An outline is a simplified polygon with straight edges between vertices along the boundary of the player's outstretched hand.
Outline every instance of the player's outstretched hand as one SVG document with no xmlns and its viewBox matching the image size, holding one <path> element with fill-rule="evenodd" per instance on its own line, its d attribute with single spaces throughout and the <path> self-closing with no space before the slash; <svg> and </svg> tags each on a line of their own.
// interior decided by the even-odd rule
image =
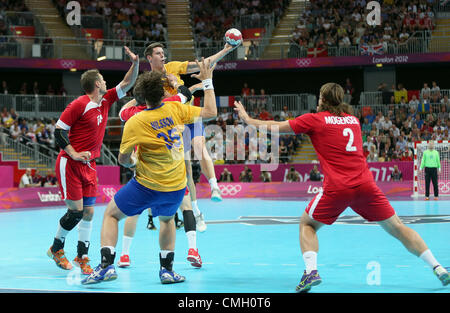
<svg viewBox="0 0 450 313">
<path fill-rule="evenodd" d="M 135 63 L 139 62 L 139 56 L 135 54 L 126 46 L 124 46 L 125 52 L 130 58 L 133 63 Z"/>
<path fill-rule="evenodd" d="M 226 49 L 227 53 L 228 53 L 232 51 L 241 45 L 241 43 L 237 45 L 233 46 L 227 43 L 225 43 L 224 48 L 225 51 Z"/>
<path fill-rule="evenodd" d="M 196 78 L 202 81 L 206 79 L 211 79 L 213 75 L 213 72 L 215 68 L 217 63 L 212 66 L 211 68 L 211 60 L 209 59 L 204 60 L 203 56 L 200 63 L 197 59 L 195 61 L 200 71 L 198 74 L 192 74 L 191 77 Z"/>
<path fill-rule="evenodd" d="M 245 122 L 247 121 L 249 117 L 244 107 L 240 101 L 235 101 L 234 104 L 235 108 L 234 109 L 236 113 L 238 113 L 239 118 Z"/>
<path fill-rule="evenodd" d="M 178 86 L 178 80 L 176 76 L 172 74 L 168 73 L 167 72 L 166 77 L 168 82 L 173 88 L 177 88 Z"/>
</svg>

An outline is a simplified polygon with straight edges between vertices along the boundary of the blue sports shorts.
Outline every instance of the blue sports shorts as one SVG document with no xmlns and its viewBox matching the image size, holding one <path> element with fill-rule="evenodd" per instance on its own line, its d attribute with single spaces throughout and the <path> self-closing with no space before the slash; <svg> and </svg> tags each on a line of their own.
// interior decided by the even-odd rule
<svg viewBox="0 0 450 313">
<path fill-rule="evenodd" d="M 141 214 L 146 209 L 151 208 L 152 214 L 154 217 L 159 216 L 173 216 L 178 209 L 183 199 L 185 193 L 186 187 L 180 190 L 168 192 L 156 191 L 148 188 L 142 185 L 133 177 L 130 181 L 117 192 L 114 197 L 114 201 L 118 207 L 125 215 L 130 216 Z"/>
<path fill-rule="evenodd" d="M 199 136 L 205 136 L 205 130 L 202 122 L 195 122 L 197 123 L 186 124 L 183 133 L 183 139 L 184 151 L 190 151 L 191 149 L 191 143 L 193 138 Z"/>
</svg>

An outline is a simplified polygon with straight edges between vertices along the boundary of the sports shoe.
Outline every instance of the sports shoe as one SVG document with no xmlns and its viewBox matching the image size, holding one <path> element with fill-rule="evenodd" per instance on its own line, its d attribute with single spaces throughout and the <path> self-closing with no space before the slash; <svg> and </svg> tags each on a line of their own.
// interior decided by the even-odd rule
<svg viewBox="0 0 450 313">
<path fill-rule="evenodd" d="M 109 265 L 108 267 L 104 268 L 101 267 L 101 265 L 98 265 L 93 271 L 90 275 L 81 281 L 81 284 L 86 285 L 90 284 L 94 284 L 106 281 L 111 281 L 117 279 L 117 274 L 113 265 Z"/>
<path fill-rule="evenodd" d="M 450 284 L 450 276 L 448 272 L 445 268 L 440 265 L 437 265 L 433 270 L 434 273 L 442 283 L 444 287 L 445 286 L 449 284 Z"/>
<path fill-rule="evenodd" d="M 129 257 L 129 255 L 122 255 L 119 260 L 118 262 L 118 266 L 122 268 L 125 267 L 129 267 L 131 263 Z"/>
<path fill-rule="evenodd" d="M 88 257 L 80 258 L 77 256 L 73 261 L 74 265 L 80 268 L 83 275 L 90 275 L 93 271 L 93 270 L 89 264 L 89 260 L 90 261 Z"/>
<path fill-rule="evenodd" d="M 160 279 L 162 284 L 169 284 L 183 282 L 185 281 L 185 277 L 180 275 L 173 271 L 169 271 L 163 267 L 162 267 L 159 273 Z"/>
<path fill-rule="evenodd" d="M 429 200 L 429 197 L 425 197 L 425 200 Z"/>
<path fill-rule="evenodd" d="M 319 275 L 317 270 L 310 271 L 312 272 L 308 274 L 307 274 L 305 270 L 304 273 L 299 284 L 296 288 L 296 292 L 300 293 L 307 292 L 311 289 L 312 286 L 315 286 L 320 284 L 321 283 L 321 279 Z"/>
<path fill-rule="evenodd" d="M 147 226 L 147 229 L 151 230 L 155 230 L 157 229 L 155 225 L 154 224 L 153 220 L 149 218 Z"/>
<path fill-rule="evenodd" d="M 211 195 L 211 200 L 215 202 L 219 202 L 223 200 L 222 199 L 221 192 L 219 188 L 214 188 L 213 190 L 212 188 Z"/>
<path fill-rule="evenodd" d="M 51 249 L 53 247 L 50 247 L 47 252 L 47 255 L 54 260 L 57 266 L 65 270 L 70 270 L 74 267 L 72 265 L 65 256 L 64 250 L 62 249 L 61 249 L 54 253 Z"/>
<path fill-rule="evenodd" d="M 206 231 L 207 226 L 206 225 L 205 220 L 204 222 L 204 217 L 202 213 L 201 213 L 197 216 L 195 216 L 196 222 L 196 230 L 200 232 L 202 232 Z"/>
<path fill-rule="evenodd" d="M 434 197 L 434 200 L 438 200 L 438 197 Z"/>
<path fill-rule="evenodd" d="M 200 268 L 202 267 L 202 261 L 197 249 L 189 249 L 187 259 L 191 264 L 193 267 Z"/>
</svg>

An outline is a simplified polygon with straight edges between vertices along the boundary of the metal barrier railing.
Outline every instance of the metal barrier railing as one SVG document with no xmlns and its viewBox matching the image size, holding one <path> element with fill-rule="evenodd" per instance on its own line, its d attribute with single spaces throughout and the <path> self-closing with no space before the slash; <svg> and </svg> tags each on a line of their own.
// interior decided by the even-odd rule
<svg viewBox="0 0 450 313">
<path fill-rule="evenodd" d="M 359 104 L 362 105 L 380 105 L 385 104 L 390 102 L 390 99 L 387 99 L 386 94 L 393 96 L 395 94 L 392 92 L 388 93 L 384 93 L 381 91 L 372 91 L 370 92 L 361 92 L 360 97 Z M 442 99 L 445 95 L 446 96 L 450 98 L 450 89 L 440 89 L 441 97 Z M 408 101 L 410 100 L 409 98 Z"/>
</svg>

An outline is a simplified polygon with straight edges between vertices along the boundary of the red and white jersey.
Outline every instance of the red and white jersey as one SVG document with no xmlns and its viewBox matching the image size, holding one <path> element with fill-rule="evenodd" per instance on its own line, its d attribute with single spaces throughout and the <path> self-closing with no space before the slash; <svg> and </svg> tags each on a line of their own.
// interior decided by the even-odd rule
<svg viewBox="0 0 450 313">
<path fill-rule="evenodd" d="M 94 159 L 100 157 L 101 148 L 105 132 L 109 111 L 113 103 L 126 95 L 124 93 L 119 86 L 108 90 L 106 94 L 102 98 L 99 103 L 92 102 L 87 95 L 80 96 L 69 104 L 63 112 L 56 124 L 63 129 L 69 131 L 69 140 L 74 150 L 78 152 L 87 151 L 91 152 L 91 158 Z M 60 154 L 67 156 L 65 151 L 61 150 Z"/>
<path fill-rule="evenodd" d="M 119 117 L 123 123 L 124 122 L 125 122 L 133 116 L 138 113 L 148 108 L 145 104 L 140 104 L 142 105 L 133 106 L 123 109 L 122 108 L 119 113 Z M 162 102 L 171 101 L 176 101 L 184 103 L 186 102 L 186 98 L 182 95 L 178 94 L 178 95 L 173 96 L 163 99 Z"/>
<path fill-rule="evenodd" d="M 323 186 L 324 190 L 341 190 L 357 186 L 369 181 L 373 181 L 373 176 L 369 169 L 363 153 L 363 146 L 361 129 L 359 121 L 356 117 L 348 114 L 344 114 L 340 116 L 333 115 L 328 112 L 321 112 L 317 113 L 311 113 L 302 115 L 293 120 L 289 120 L 290 125 L 295 134 L 304 133 L 310 136 L 313 145 L 318 156 L 319 161 L 324 174 L 324 181 Z"/>
</svg>

